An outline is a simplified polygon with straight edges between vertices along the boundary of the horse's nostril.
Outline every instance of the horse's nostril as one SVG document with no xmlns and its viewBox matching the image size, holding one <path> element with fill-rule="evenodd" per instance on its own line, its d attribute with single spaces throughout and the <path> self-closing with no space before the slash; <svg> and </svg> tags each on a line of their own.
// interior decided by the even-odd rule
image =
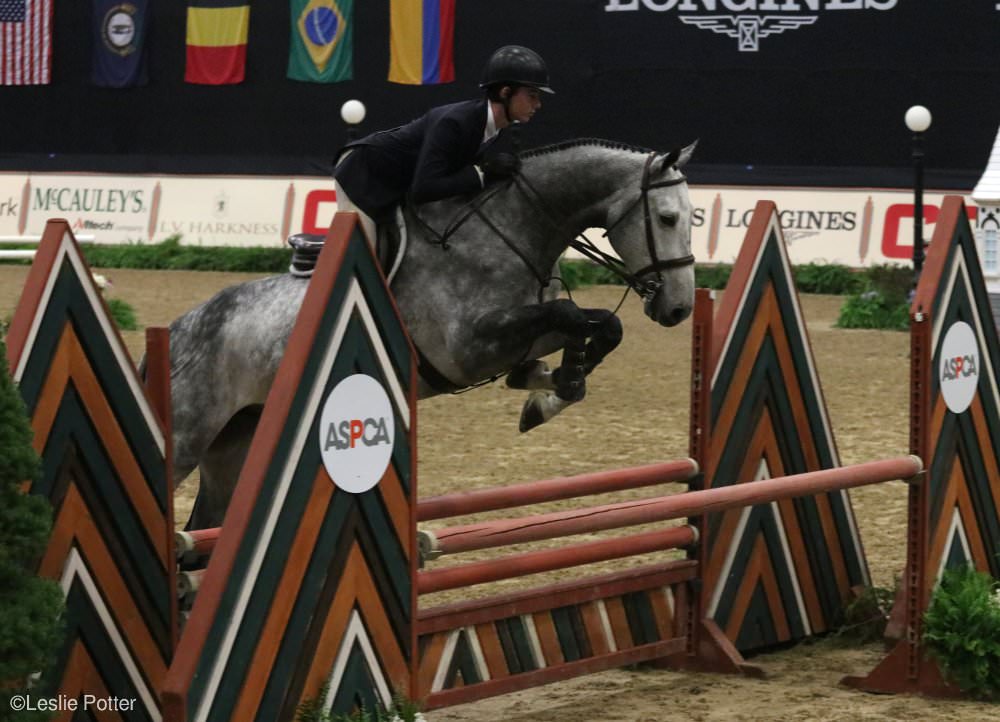
<svg viewBox="0 0 1000 722">
<path fill-rule="evenodd" d="M 669 315 L 669 320 L 672 326 L 680 323 L 688 316 L 688 308 L 681 306 L 673 308 Z"/>
</svg>

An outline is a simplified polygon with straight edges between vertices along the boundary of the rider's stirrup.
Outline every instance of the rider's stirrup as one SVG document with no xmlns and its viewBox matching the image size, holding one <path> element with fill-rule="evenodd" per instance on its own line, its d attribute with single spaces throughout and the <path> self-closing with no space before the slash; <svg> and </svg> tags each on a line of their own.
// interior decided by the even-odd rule
<svg viewBox="0 0 1000 722">
<path fill-rule="evenodd" d="M 287 242 L 293 249 L 292 261 L 289 267 L 289 273 L 295 277 L 308 278 L 312 275 L 318 258 L 323 246 L 325 237 L 317 234 L 300 233 L 288 237 Z"/>
</svg>

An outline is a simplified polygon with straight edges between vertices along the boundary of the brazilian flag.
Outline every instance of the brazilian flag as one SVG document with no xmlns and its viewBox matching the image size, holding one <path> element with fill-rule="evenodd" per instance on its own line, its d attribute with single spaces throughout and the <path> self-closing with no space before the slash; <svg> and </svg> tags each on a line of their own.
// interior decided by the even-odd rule
<svg viewBox="0 0 1000 722">
<path fill-rule="evenodd" d="M 291 0 L 291 34 L 290 53 L 287 76 L 291 79 L 310 82 L 329 83 L 353 79 L 353 0 Z"/>
</svg>

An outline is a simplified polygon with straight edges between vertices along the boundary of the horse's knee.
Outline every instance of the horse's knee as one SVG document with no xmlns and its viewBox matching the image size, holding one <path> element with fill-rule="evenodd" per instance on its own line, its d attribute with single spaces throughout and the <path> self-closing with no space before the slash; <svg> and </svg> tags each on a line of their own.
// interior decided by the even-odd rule
<svg viewBox="0 0 1000 722">
<path fill-rule="evenodd" d="M 557 299 L 548 303 L 549 310 L 553 317 L 553 326 L 567 335 L 586 336 L 588 332 L 589 320 L 586 312 L 570 299 Z"/>
<path fill-rule="evenodd" d="M 608 312 L 607 316 L 599 321 L 595 332 L 593 336 L 595 339 L 600 338 L 604 346 L 609 347 L 609 350 L 618 346 L 621 342 L 623 338 L 623 325 L 620 318 L 615 314 Z"/>
<path fill-rule="evenodd" d="M 590 335 L 590 341 L 587 346 L 587 359 L 592 368 L 611 352 L 618 347 L 623 338 L 623 326 L 620 318 L 610 312 L 606 312 L 606 315 L 598 319 L 592 318 L 591 322 L 594 327 Z"/>
</svg>

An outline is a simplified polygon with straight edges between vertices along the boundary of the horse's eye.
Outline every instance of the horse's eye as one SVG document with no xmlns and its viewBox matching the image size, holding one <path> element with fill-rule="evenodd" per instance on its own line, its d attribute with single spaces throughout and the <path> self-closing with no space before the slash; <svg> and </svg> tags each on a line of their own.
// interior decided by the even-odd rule
<svg viewBox="0 0 1000 722">
<path fill-rule="evenodd" d="M 678 221 L 679 217 L 677 213 L 669 212 L 660 213 L 660 221 L 667 227 L 671 228 L 675 227 Z"/>
</svg>

